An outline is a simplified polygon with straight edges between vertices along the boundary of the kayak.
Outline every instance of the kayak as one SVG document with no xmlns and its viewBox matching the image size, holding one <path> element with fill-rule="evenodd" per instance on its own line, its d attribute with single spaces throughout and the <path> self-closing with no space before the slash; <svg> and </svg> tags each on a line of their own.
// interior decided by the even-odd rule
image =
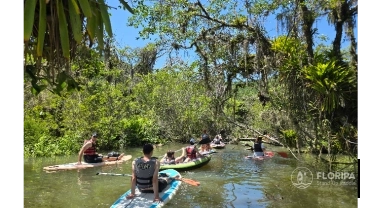
<svg viewBox="0 0 370 208">
<path fill-rule="evenodd" d="M 204 152 L 200 151 L 198 152 L 203 155 L 204 155 L 216 153 L 218 152 L 212 149 L 208 151 L 202 151 Z"/>
<path fill-rule="evenodd" d="M 158 203 L 159 202 L 153 202 L 154 197 L 154 193 L 141 193 L 139 189 L 137 188 L 136 187 L 135 194 L 136 196 L 132 199 L 126 199 L 126 195 L 127 197 L 131 193 L 131 189 L 130 189 L 118 198 L 111 207 L 112 208 L 119 208 L 123 207 L 132 208 L 143 208 L 147 207 L 154 208 L 158 208 L 162 207 L 169 201 L 173 198 L 182 182 L 181 180 L 172 180 L 163 191 L 159 193 L 159 197 L 161 198 L 162 202 Z M 180 173 L 173 169 L 168 169 L 159 172 L 160 174 L 163 173 L 167 174 L 170 177 L 174 177 L 179 176 L 181 179 L 181 177 Z"/>
<path fill-rule="evenodd" d="M 225 148 L 226 144 L 222 143 L 223 144 L 217 144 L 211 143 L 210 146 L 215 149 L 221 149 Z"/>
<path fill-rule="evenodd" d="M 68 170 L 72 170 L 89 168 L 93 167 L 106 166 L 110 165 L 121 164 L 131 159 L 132 157 L 132 155 L 126 155 L 122 157 L 121 160 L 113 161 L 109 161 L 97 163 L 90 163 L 82 162 L 82 164 L 81 165 L 77 165 L 77 162 L 71 163 L 62 164 L 58 165 L 47 166 L 42 169 L 45 171 L 49 171 Z"/>
<path fill-rule="evenodd" d="M 202 158 L 198 158 L 192 161 L 186 162 L 187 163 L 169 164 L 161 164 L 160 169 L 161 170 L 170 169 L 174 169 L 178 171 L 182 171 L 194 169 L 201 167 L 207 164 L 211 159 L 211 155 L 207 155 Z"/>
<path fill-rule="evenodd" d="M 274 156 L 274 153 L 270 151 L 266 151 L 264 156 L 252 157 L 254 156 L 247 156 L 244 158 L 249 159 L 262 160 L 266 159 L 271 158 Z"/>
</svg>

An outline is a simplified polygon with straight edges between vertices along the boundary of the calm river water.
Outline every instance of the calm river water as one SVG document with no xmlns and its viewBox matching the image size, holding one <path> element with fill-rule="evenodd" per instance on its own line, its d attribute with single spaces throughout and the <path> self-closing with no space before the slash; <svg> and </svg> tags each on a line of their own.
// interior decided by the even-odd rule
<svg viewBox="0 0 370 208">
<path fill-rule="evenodd" d="M 336 179 L 334 173 L 328 173 L 323 166 L 309 166 L 305 163 L 300 163 L 292 157 L 284 158 L 276 154 L 273 158 L 262 161 L 247 160 L 244 156 L 252 154 L 246 147 L 228 144 L 225 149 L 217 150 L 208 164 L 195 170 L 181 172 L 182 176 L 199 181 L 201 185 L 197 187 L 183 183 L 175 196 L 165 207 L 188 208 L 216 208 L 231 207 L 235 208 L 258 207 L 289 207 L 306 208 L 321 207 L 341 207 L 346 208 L 357 207 L 357 186 L 353 179 L 351 169 L 338 170 Z M 33 208 L 52 207 L 56 208 L 103 207 L 109 207 L 125 192 L 130 188 L 130 177 L 124 176 L 114 176 L 96 175 L 97 172 L 126 173 L 131 174 L 131 160 L 121 165 L 90 168 L 82 170 L 72 170 L 47 173 L 42 170 L 44 166 L 68 163 L 77 161 L 77 155 L 63 157 L 24 159 L 24 207 Z M 168 149 L 179 150 L 185 144 L 171 144 L 156 148 L 153 156 L 162 156 Z M 129 148 L 121 150 L 128 155 L 132 155 L 133 159 L 142 155 L 141 148 Z M 277 151 L 287 151 L 271 146 L 267 147 Z M 297 178 L 303 179 L 300 184 Z M 177 151 L 176 156 L 181 153 Z"/>
</svg>

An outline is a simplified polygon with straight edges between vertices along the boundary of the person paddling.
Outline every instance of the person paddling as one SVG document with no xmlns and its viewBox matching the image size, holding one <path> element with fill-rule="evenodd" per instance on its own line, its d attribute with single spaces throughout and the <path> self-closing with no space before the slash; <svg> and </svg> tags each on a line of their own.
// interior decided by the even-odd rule
<svg viewBox="0 0 370 208">
<path fill-rule="evenodd" d="M 214 144 L 220 145 L 221 144 L 225 144 L 222 142 L 222 138 L 220 134 L 216 135 L 216 136 L 212 142 Z"/>
<path fill-rule="evenodd" d="M 182 149 L 182 155 L 176 158 L 175 157 L 175 152 L 171 150 L 167 151 L 167 152 L 161 160 L 160 163 L 163 164 L 175 164 L 180 163 L 184 161 L 186 157 L 186 153 L 185 148 L 184 146 Z"/>
<path fill-rule="evenodd" d="M 90 140 L 85 140 L 84 143 L 79 152 L 77 165 L 81 165 L 82 155 L 83 157 L 85 162 L 88 163 L 98 163 L 106 161 L 116 161 L 121 159 L 124 155 L 124 153 L 120 154 L 115 152 L 110 153 L 106 156 L 101 155 L 103 154 L 98 154 L 97 150 L 96 149 L 96 143 L 98 136 L 98 135 L 95 131 L 91 136 Z"/>
<path fill-rule="evenodd" d="M 199 157 L 205 157 L 202 154 L 201 155 L 195 145 L 195 141 L 192 137 L 190 140 L 190 145 L 186 147 L 186 151 L 187 157 L 184 162 L 184 163 L 195 160 L 196 159 Z"/>
<path fill-rule="evenodd" d="M 253 157 L 259 157 L 264 156 L 264 153 L 266 149 L 263 144 L 262 141 L 262 136 L 258 136 L 258 139 L 257 137 L 255 144 L 254 142 L 253 148 L 254 152 Z"/>
</svg>

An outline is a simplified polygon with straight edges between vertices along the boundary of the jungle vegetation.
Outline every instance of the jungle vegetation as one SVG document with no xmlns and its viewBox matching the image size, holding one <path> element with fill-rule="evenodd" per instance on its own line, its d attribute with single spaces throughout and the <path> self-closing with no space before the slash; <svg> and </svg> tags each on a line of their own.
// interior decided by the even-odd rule
<svg viewBox="0 0 370 208">
<path fill-rule="evenodd" d="M 221 132 L 230 138 L 255 136 L 265 131 L 274 136 L 287 147 L 300 150 L 304 148 L 319 156 L 324 149 L 334 161 L 337 154 L 345 154 L 357 162 L 357 99 L 357 38 L 356 34 L 357 0 L 207 0 L 163 0 L 153 1 L 143 0 L 121 1 L 123 12 L 131 12 L 129 26 L 139 28 L 138 41 L 151 38 L 152 42 L 141 48 L 119 47 L 112 32 L 109 14 L 109 1 L 99 0 L 25 0 L 24 69 L 24 157 L 52 156 L 77 153 L 84 139 L 88 139 L 92 131 L 98 131 L 100 135 L 99 146 L 101 150 L 119 149 L 123 146 L 135 146 L 147 143 L 187 142 L 190 137 L 199 138 L 203 129 L 207 129 L 211 136 Z M 336 34 L 332 42 L 328 42 L 327 37 L 321 34 L 315 23 L 320 19 L 326 19 Z M 279 35 L 271 38 L 265 25 L 268 18 L 276 18 Z M 185 61 L 180 54 L 195 53 L 193 61 Z M 166 64 L 156 69 L 156 62 L 161 57 L 167 57 Z M 343 46 L 344 39 L 349 43 Z"/>
</svg>

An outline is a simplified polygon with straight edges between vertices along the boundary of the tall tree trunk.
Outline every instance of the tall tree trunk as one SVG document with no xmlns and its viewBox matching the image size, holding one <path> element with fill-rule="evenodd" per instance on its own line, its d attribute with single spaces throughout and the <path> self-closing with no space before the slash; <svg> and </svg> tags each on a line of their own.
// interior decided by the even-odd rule
<svg viewBox="0 0 370 208">
<path fill-rule="evenodd" d="M 300 7 L 302 11 L 302 17 L 303 23 L 302 28 L 305 38 L 307 46 L 308 59 L 308 63 L 312 63 L 314 55 L 313 48 L 313 35 L 314 33 L 312 29 L 312 26 L 315 20 L 314 13 L 308 9 L 305 3 L 305 0 L 300 0 Z"/>
<path fill-rule="evenodd" d="M 341 43 L 343 28 L 344 22 L 341 20 L 337 20 L 335 24 L 336 35 L 334 40 L 333 43 L 333 48 L 334 56 L 338 59 L 336 60 L 340 61 L 342 60 L 341 51 L 340 52 L 341 47 Z"/>
</svg>

